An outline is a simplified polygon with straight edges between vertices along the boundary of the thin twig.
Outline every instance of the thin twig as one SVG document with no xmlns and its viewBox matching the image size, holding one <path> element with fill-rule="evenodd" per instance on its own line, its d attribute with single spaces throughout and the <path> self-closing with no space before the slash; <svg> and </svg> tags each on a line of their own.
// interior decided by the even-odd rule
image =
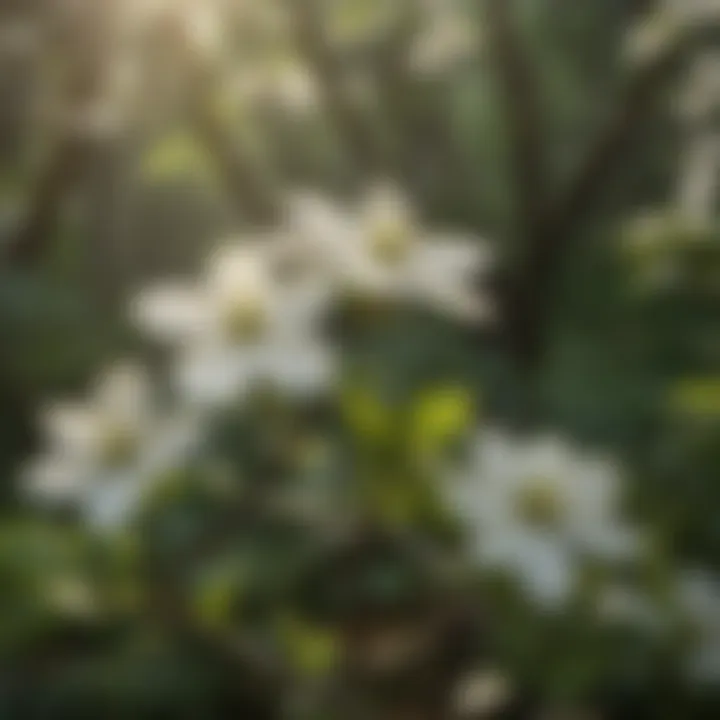
<svg viewBox="0 0 720 720">
<path fill-rule="evenodd" d="M 355 106 L 347 92 L 347 86 L 342 75 L 340 65 L 332 50 L 323 31 L 322 20 L 315 0 L 286 0 L 287 6 L 293 20 L 297 47 L 314 73 L 319 85 L 323 101 L 331 119 L 344 144 L 345 149 L 352 154 L 353 159 L 359 167 L 375 172 L 387 170 L 387 158 L 383 148 L 372 128 Z"/>
<path fill-rule="evenodd" d="M 249 155 L 246 147 L 236 141 L 203 93 L 195 100 L 192 112 L 192 126 L 199 140 L 212 160 L 226 188 L 242 214 L 250 221 L 261 224 L 267 224 L 277 217 L 279 204 L 265 169 Z"/>
<path fill-rule="evenodd" d="M 89 128 L 83 128 L 85 116 L 92 115 L 92 108 L 100 100 L 109 65 L 113 59 L 107 55 L 112 33 L 112 14 L 100 3 L 84 9 L 66 37 L 61 26 L 57 46 L 51 45 L 48 51 L 50 59 L 54 54 L 67 71 L 61 91 L 58 135 L 32 189 L 25 212 L 8 243 L 3 257 L 11 266 L 31 266 L 41 261 L 52 239 L 53 232 L 59 223 L 65 199 L 75 188 L 93 155 L 98 139 Z"/>
<path fill-rule="evenodd" d="M 251 695 L 248 699 L 263 705 L 263 717 L 279 717 L 280 704 L 277 698 L 291 678 L 291 673 L 276 655 L 265 652 L 240 633 L 234 632 L 232 628 L 213 629 L 202 622 L 192 610 L 174 572 L 164 565 L 160 567 L 156 560 L 145 557 L 143 571 L 147 591 L 144 608 L 148 621 L 165 631 L 199 655 L 212 658 L 227 670 L 228 677 L 236 677 L 237 689 L 244 688 Z"/>
<path fill-rule="evenodd" d="M 267 224 L 277 217 L 279 204 L 269 170 L 250 153 L 247 146 L 238 141 L 219 112 L 217 101 L 221 89 L 215 63 L 190 49 L 178 57 L 178 64 L 186 69 L 189 77 L 188 88 L 188 119 L 197 139 L 207 152 L 231 197 L 242 215 L 252 223 Z M 168 29 L 172 38 L 174 33 L 180 41 L 177 46 L 183 48 L 192 48 L 192 43 L 185 42 L 187 30 L 183 23 L 175 24 L 178 18 L 171 14 Z"/>
</svg>

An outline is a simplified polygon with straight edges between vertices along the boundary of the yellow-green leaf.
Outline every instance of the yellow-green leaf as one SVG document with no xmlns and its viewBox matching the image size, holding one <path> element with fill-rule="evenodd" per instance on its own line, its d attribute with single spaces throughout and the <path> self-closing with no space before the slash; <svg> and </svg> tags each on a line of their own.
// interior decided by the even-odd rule
<svg viewBox="0 0 720 720">
<path fill-rule="evenodd" d="M 715 417 L 720 417 L 720 376 L 714 377 L 699 378 L 684 380 L 677 384 L 670 393 L 670 404 L 672 409 L 685 415 Z"/>
<path fill-rule="evenodd" d="M 393 433 L 393 429 L 396 418 L 392 409 L 385 404 L 375 395 L 361 387 L 354 387 L 346 390 L 342 396 L 342 405 L 345 418 L 352 431 L 358 438 L 375 443 L 386 441 Z"/>
<path fill-rule="evenodd" d="M 372 514 L 391 524 L 402 526 L 411 522 L 415 516 L 416 507 L 415 486 L 408 477 L 380 475 L 375 475 L 366 479 L 364 489 L 365 499 Z"/>
<path fill-rule="evenodd" d="M 186 131 L 179 130 L 166 135 L 157 142 L 147 153 L 142 164 L 142 173 L 146 180 L 152 183 L 163 183 L 177 178 L 209 180 L 212 176 L 212 169 L 207 155 L 194 139 L 190 133 Z"/>
<path fill-rule="evenodd" d="M 307 624 L 294 617 L 286 616 L 278 621 L 281 639 L 294 666 L 304 673 L 311 675 L 319 675 L 329 670 L 333 665 L 337 655 L 336 641 L 332 634 L 326 631 Z"/>
<path fill-rule="evenodd" d="M 209 626 L 223 626 L 230 620 L 237 599 L 240 592 L 239 579 L 235 573 L 219 573 L 204 582 L 198 590 L 195 599 L 195 608 L 198 616 L 202 622 Z"/>
<path fill-rule="evenodd" d="M 419 451 L 437 450 L 461 436 L 473 424 L 474 410 L 474 402 L 467 389 L 455 386 L 432 389 L 421 396 L 415 405 L 412 415 L 412 440 Z"/>
</svg>

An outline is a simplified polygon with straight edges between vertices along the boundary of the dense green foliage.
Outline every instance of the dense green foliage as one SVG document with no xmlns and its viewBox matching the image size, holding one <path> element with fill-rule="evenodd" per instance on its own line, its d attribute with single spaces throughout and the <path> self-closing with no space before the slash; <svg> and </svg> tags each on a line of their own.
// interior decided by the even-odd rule
<svg viewBox="0 0 720 720">
<path fill-rule="evenodd" d="M 697 227 L 675 202 L 684 151 L 696 129 L 675 107 L 696 59 L 717 43 L 711 26 L 679 33 L 645 63 L 628 59 L 627 39 L 639 22 L 652 22 L 652 3 L 606 0 L 472 0 L 436 4 L 472 33 L 472 51 L 426 67 L 410 61 L 424 27 L 420 0 L 280 0 L 292 19 L 276 35 L 230 0 L 218 3 L 225 43 L 221 53 L 198 41 L 202 20 L 182 24 L 193 2 L 176 2 L 127 53 L 140 63 L 142 91 L 107 102 L 122 121 L 101 132 L 80 112 L 66 123 L 66 106 L 102 105 L 112 68 L 121 62 L 111 7 L 125 2 L 86 3 L 17 3 L 0 1 L 0 593 L 0 717 L 10 720 L 296 718 L 319 720 L 435 720 L 458 717 L 581 718 L 710 718 L 720 705 L 720 606 L 700 631 L 677 607 L 676 586 L 688 568 L 720 574 L 720 248 L 715 209 Z M 236 234 L 242 240 L 281 223 L 286 192 L 312 186 L 340 200 L 354 199 L 379 178 L 389 178 L 407 193 L 424 226 L 455 229 L 488 243 L 494 264 L 481 289 L 497 310 L 494 323 L 461 323 L 434 308 L 348 300 L 333 306 L 328 331 L 341 354 L 342 377 L 329 393 L 299 404 L 268 387 L 215 413 L 202 426 L 202 443 L 148 489 L 133 521 L 110 533 L 89 525 L 77 508 L 33 503 L 23 488 L 26 465 L 46 448 L 40 417 L 58 398 L 82 397 L 93 378 L 118 357 L 138 356 L 150 368 L 157 395 L 171 396 L 167 351 L 138 330 L 127 313 L 133 296 L 159 279 L 197 275 L 218 238 Z M 611 579 L 649 597 L 666 619 L 655 633 L 641 621 L 605 622 L 596 611 L 608 575 L 592 562 L 578 571 L 577 591 L 561 612 L 546 612 L 509 574 L 477 566 L 472 532 L 447 501 L 447 485 L 476 442 L 477 428 L 553 433 L 572 446 L 622 463 L 627 512 L 650 538 L 644 558 Z M 453 705 L 459 680 L 480 670 L 498 670 L 510 682 L 509 698 L 484 713 L 462 715 Z M 699 683 L 684 672 L 698 632 L 714 646 L 714 679 Z M 312 102 L 287 78 L 284 67 L 304 67 L 316 81 Z M 246 67 L 260 89 L 246 91 Z"/>
</svg>

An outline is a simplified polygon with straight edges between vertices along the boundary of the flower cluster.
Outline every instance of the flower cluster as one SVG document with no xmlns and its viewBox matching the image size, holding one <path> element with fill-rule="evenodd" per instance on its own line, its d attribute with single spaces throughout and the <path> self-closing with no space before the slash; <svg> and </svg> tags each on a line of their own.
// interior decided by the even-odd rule
<svg viewBox="0 0 720 720">
<path fill-rule="evenodd" d="M 408 301 L 432 307 L 468 321 L 480 322 L 490 319 L 491 307 L 486 298 L 479 296 L 473 287 L 480 274 L 488 269 L 490 260 L 487 246 L 478 242 L 477 238 L 442 232 L 427 232 L 405 197 L 389 184 L 377 184 L 358 205 L 347 211 L 332 205 L 319 196 L 306 193 L 294 197 L 290 203 L 290 221 L 297 228 L 298 240 L 306 249 L 316 267 L 324 269 L 337 292 L 404 302 Z"/>
<path fill-rule="evenodd" d="M 400 191 L 382 183 L 360 210 L 344 212 L 319 197 L 292 198 L 286 225 L 275 232 L 266 232 L 222 242 L 211 255 L 199 280 L 162 282 L 139 293 L 130 304 L 130 315 L 137 328 L 170 351 L 170 406 L 157 410 L 150 382 L 138 367 L 113 369 L 86 403 L 55 406 L 47 412 L 48 456 L 31 469 L 29 481 L 33 494 L 48 500 L 64 500 L 89 509 L 92 518 L 113 526 L 131 516 L 147 483 L 184 459 L 213 412 L 238 406 L 264 389 L 297 401 L 331 392 L 339 371 L 339 352 L 326 330 L 328 313 L 349 292 L 386 303 L 432 306 L 461 320 L 482 320 L 488 305 L 471 280 L 486 268 L 489 251 L 476 240 L 427 232 Z"/>
<path fill-rule="evenodd" d="M 171 384 L 163 403 L 148 372 L 135 363 L 117 364 L 101 376 L 86 401 L 51 405 L 41 416 L 47 442 L 44 454 L 27 468 L 27 491 L 36 501 L 78 507 L 91 525 L 106 531 L 129 525 L 150 489 L 199 451 L 214 413 L 242 407 L 268 389 L 292 405 L 320 395 L 332 395 L 341 380 L 343 354 L 328 329 L 327 318 L 349 299 L 439 312 L 461 323 L 484 323 L 492 317 L 492 303 L 475 282 L 490 265 L 489 246 L 475 237 L 427 229 L 409 199 L 390 183 L 376 183 L 358 202 L 346 206 L 315 192 L 291 193 L 283 225 L 277 228 L 220 242 L 196 280 L 164 281 L 138 293 L 129 306 L 131 319 L 144 335 L 163 346 L 169 358 Z M 590 569 L 621 570 L 647 561 L 648 535 L 623 518 L 623 474 L 616 462 L 578 451 L 557 436 L 528 437 L 485 428 L 477 432 L 466 467 L 439 482 L 453 515 L 467 531 L 470 555 L 482 570 L 506 573 L 532 602 L 545 611 L 558 611 L 578 598 Z M 703 678 L 717 676 L 717 617 L 710 601 L 711 580 L 679 582 L 675 605 L 702 627 L 689 665 L 695 676 Z M 646 630 L 670 626 L 670 619 L 649 599 L 611 582 L 601 593 L 600 617 L 608 622 L 627 621 Z"/>
<path fill-rule="evenodd" d="M 27 488 L 30 496 L 41 502 L 59 503 L 79 507 L 90 523 L 101 528 L 114 528 L 123 524 L 149 486 L 185 459 L 192 450 L 197 438 L 197 428 L 189 416 L 178 413 L 169 414 L 161 411 L 152 401 L 148 376 L 137 364 L 120 362 L 101 376 L 87 399 L 79 402 L 64 402 L 51 405 L 42 413 L 41 420 L 46 440 L 46 451 L 28 467 Z"/>
<path fill-rule="evenodd" d="M 429 566 L 452 585 L 456 566 L 443 553 L 461 548 L 462 592 L 509 608 L 513 618 L 563 633 L 567 617 L 599 633 L 627 628 L 660 645 L 678 642 L 689 678 L 711 686 L 720 679 L 720 578 L 709 569 L 678 570 L 653 531 L 653 511 L 631 503 L 630 469 L 619 459 L 508 418 L 504 408 L 476 428 L 474 391 L 434 360 L 445 332 L 459 345 L 486 340 L 466 331 L 498 323 L 501 342 L 475 364 L 545 361 L 531 336 L 545 315 L 542 276 L 498 272 L 496 298 L 484 286 L 495 256 L 484 238 L 432 224 L 396 182 L 379 177 L 359 193 L 330 195 L 277 176 L 354 180 L 339 167 L 305 174 L 306 146 L 282 159 L 282 138 L 272 138 L 276 125 L 297 140 L 308 130 L 352 146 L 353 173 L 404 177 L 418 197 L 446 190 L 444 173 L 456 170 L 455 146 L 476 121 L 410 123 L 402 116 L 440 100 L 446 76 L 476 59 L 483 38 L 468 3 L 451 0 L 287 0 L 116 0 L 91 13 L 89 0 L 80 0 L 74 13 L 95 19 L 102 40 L 79 52 L 80 64 L 97 68 L 97 76 L 82 84 L 84 67 L 66 69 L 68 97 L 60 115 L 72 130 L 99 140 L 141 127 L 151 144 L 169 114 L 192 162 L 199 147 L 236 195 L 244 230 L 217 243 L 195 276 L 160 278 L 134 294 L 126 311 L 142 356 L 108 366 L 80 399 L 51 403 L 40 412 L 41 451 L 25 467 L 23 491 L 44 510 L 69 512 L 103 540 L 134 530 L 150 546 L 166 529 L 148 531 L 158 511 L 181 539 L 181 555 L 196 540 L 221 568 L 189 568 L 180 581 L 200 616 L 227 613 L 245 568 L 244 548 L 215 552 L 215 512 L 232 533 L 250 516 L 249 536 L 270 516 L 292 539 L 307 531 L 322 542 L 352 533 L 374 535 L 431 546 Z M 720 145 L 711 121 L 720 93 L 717 56 L 708 54 L 692 67 L 688 92 L 678 104 L 686 135 L 674 206 L 637 217 L 625 235 L 644 289 L 716 288 L 711 258 Z M 388 676 L 428 650 L 449 618 L 404 617 L 392 603 L 404 590 L 391 569 L 371 567 L 369 585 L 393 607 L 387 619 L 385 605 L 337 632 L 367 665 Z M 629 58 L 642 66 L 670 58 L 688 29 L 720 19 L 720 0 L 666 0 L 629 41 Z M 454 699 L 458 716 L 487 715 L 511 702 L 511 684 L 504 674 L 481 667 L 461 678 Z M 50 583 L 49 601 L 74 613 L 92 604 L 79 583 Z M 524 253 L 552 278 L 553 259 L 542 254 L 521 231 L 507 253 L 522 265 Z M 214 494 L 197 524 L 185 510 L 209 489 Z M 350 582 L 337 603 L 358 607 L 365 588 Z M 162 148 L 147 168 L 162 169 L 184 153 Z M 485 217 L 481 202 L 457 196 L 465 217 Z M 410 147 L 438 131 L 429 163 Z M 528 387 L 545 393 L 545 366 L 529 370 Z M 563 346 L 547 363 L 550 377 L 575 347 Z M 402 101 L 381 103 L 384 73 Z M 635 335 L 626 352 L 644 354 L 652 343 Z M 228 114 L 240 120 L 238 138 L 224 132 Z M 557 318 L 558 339 L 563 337 L 575 319 Z M 364 546 L 347 566 L 364 566 Z M 425 578 L 407 580 L 416 596 Z M 336 162 L 332 141 L 322 162 Z M 498 372 L 498 386 L 518 378 Z M 623 322 L 611 338 L 626 338 Z"/>
</svg>

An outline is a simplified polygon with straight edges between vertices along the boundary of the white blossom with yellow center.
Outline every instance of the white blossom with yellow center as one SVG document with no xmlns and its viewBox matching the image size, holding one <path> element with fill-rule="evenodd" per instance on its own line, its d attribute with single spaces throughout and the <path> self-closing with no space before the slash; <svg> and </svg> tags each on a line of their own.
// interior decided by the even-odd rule
<svg viewBox="0 0 720 720">
<path fill-rule="evenodd" d="M 209 406 L 234 403 L 259 385 L 268 384 L 291 394 L 313 393 L 323 389 L 332 378 L 332 353 L 320 336 L 319 325 L 324 313 L 326 296 L 319 285 L 295 281 L 278 271 L 283 248 L 278 238 L 268 237 L 247 245 L 230 244 L 219 248 L 212 256 L 201 283 L 186 285 L 179 284 L 159 286 L 141 294 L 136 299 L 132 312 L 137 323 L 149 334 L 178 348 L 177 371 L 178 386 L 186 399 L 194 404 Z"/>
<path fill-rule="evenodd" d="M 678 601 L 688 623 L 691 635 L 686 670 L 690 678 L 700 684 L 715 688 L 720 680 L 720 576 L 704 569 L 685 570 L 680 577 L 678 585 Z"/>
<path fill-rule="evenodd" d="M 471 17 L 461 3 L 456 0 L 423 0 L 420 27 L 411 47 L 408 62 L 410 68 L 422 75 L 431 76 L 450 71 L 462 64 L 478 56 L 482 45 L 482 36 L 475 18 Z"/>
<path fill-rule="evenodd" d="M 428 232 L 422 225 L 409 200 L 395 187 L 385 182 L 372 187 L 358 207 L 346 211 L 317 194 L 300 194 L 291 199 L 289 206 L 289 220 L 291 231 L 300 246 L 305 247 L 317 268 L 324 272 L 337 292 L 349 293 L 374 299 L 415 303 L 433 308 L 467 321 L 482 321 L 492 316 L 488 300 L 474 287 L 476 282 L 489 265 L 489 253 L 486 245 L 475 237 L 439 232 Z"/>
<path fill-rule="evenodd" d="M 544 607 L 559 606 L 573 593 L 578 571 L 585 559 L 607 562 L 632 558 L 640 549 L 640 534 L 628 527 L 618 515 L 621 488 L 618 470 L 612 462 L 584 456 L 554 437 L 543 437 L 527 440 L 489 430 L 479 436 L 470 468 L 458 481 L 447 486 L 451 503 L 470 532 L 474 554 L 482 565 L 505 569 L 515 576 L 527 594 Z"/>
<path fill-rule="evenodd" d="M 123 524 L 131 515 L 149 485 L 177 464 L 192 447 L 195 435 L 193 422 L 188 418 L 160 416 L 152 402 L 148 378 L 139 367 L 130 363 L 118 363 L 99 378 L 91 395 L 84 401 L 50 405 L 41 415 L 46 444 L 42 455 L 30 463 L 26 473 L 26 488 L 30 497 L 39 501 L 77 506 L 92 524 L 105 528 L 110 528 Z"/>
</svg>

